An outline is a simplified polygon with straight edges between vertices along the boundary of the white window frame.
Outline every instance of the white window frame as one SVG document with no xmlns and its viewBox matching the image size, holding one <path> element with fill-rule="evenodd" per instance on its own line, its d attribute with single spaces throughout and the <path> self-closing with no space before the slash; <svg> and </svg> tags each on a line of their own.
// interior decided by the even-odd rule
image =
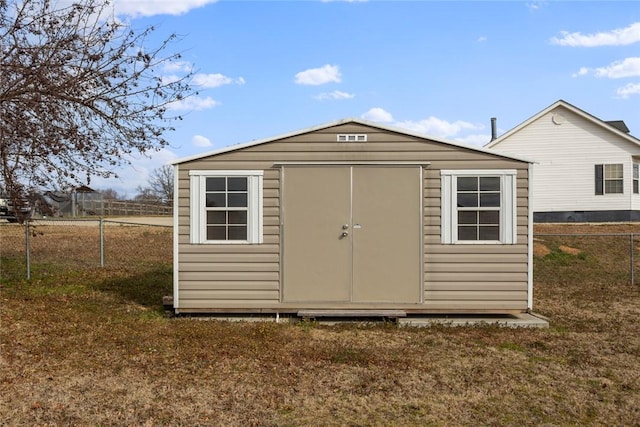
<svg viewBox="0 0 640 427">
<path fill-rule="evenodd" d="M 624 163 L 609 163 L 607 164 L 596 164 L 596 167 L 602 167 L 602 176 L 599 180 L 596 172 L 596 196 L 607 195 L 617 195 L 624 194 L 624 168 Z M 607 191 L 607 183 L 613 181 L 621 183 L 620 191 Z M 622 175 L 619 177 L 612 178 L 608 176 L 607 172 L 612 172 L 609 170 L 614 167 L 619 168 Z M 602 186 L 600 191 L 599 186 Z"/>
<path fill-rule="evenodd" d="M 189 170 L 190 180 L 190 243 L 195 244 L 258 244 L 263 243 L 263 177 L 264 171 L 260 170 Z M 247 240 L 207 240 L 206 207 L 206 178 L 212 177 L 246 177 L 248 182 L 248 197 Z"/>
<path fill-rule="evenodd" d="M 441 170 L 441 243 L 446 244 L 517 244 L 517 170 L 508 170 Z M 458 240 L 457 177 L 499 177 L 501 186 L 500 199 L 500 240 Z"/>
<path fill-rule="evenodd" d="M 635 194 L 640 194 L 640 165 L 639 163 L 634 161 L 632 164 L 632 193 Z"/>
</svg>

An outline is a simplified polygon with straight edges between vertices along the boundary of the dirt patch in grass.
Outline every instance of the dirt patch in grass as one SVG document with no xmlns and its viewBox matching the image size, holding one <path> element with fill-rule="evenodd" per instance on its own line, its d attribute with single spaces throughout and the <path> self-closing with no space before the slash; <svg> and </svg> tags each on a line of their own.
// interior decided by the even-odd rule
<svg viewBox="0 0 640 427">
<path fill-rule="evenodd" d="M 559 250 L 565 253 L 573 255 L 578 255 L 582 253 L 583 253 L 583 251 L 579 249 L 570 247 L 565 245 L 561 245 L 557 248 L 559 248 Z"/>
<path fill-rule="evenodd" d="M 547 255 L 552 252 L 551 251 L 543 242 L 534 240 L 533 245 L 533 252 L 534 256 L 538 256 L 542 257 Z"/>
<path fill-rule="evenodd" d="M 240 426 L 313 425 L 636 425 L 640 417 L 640 291 L 628 281 L 628 238 L 536 236 L 549 252 L 535 252 L 535 310 L 551 318 L 550 330 L 505 329 L 489 326 L 461 328 L 398 328 L 388 324 L 321 326 L 315 324 L 233 323 L 162 317 L 160 298 L 171 291 L 170 251 L 166 262 L 140 251 L 140 243 L 156 237 L 128 230 L 119 235 L 120 256 L 130 262 L 107 268 L 60 269 L 57 259 L 50 259 L 30 283 L 16 277 L 3 251 L 0 323 L 0 412 L 4 425 L 217 425 Z M 561 251 L 561 246 L 579 249 L 578 255 Z M 576 228 L 553 229 L 560 234 L 575 232 Z"/>
</svg>

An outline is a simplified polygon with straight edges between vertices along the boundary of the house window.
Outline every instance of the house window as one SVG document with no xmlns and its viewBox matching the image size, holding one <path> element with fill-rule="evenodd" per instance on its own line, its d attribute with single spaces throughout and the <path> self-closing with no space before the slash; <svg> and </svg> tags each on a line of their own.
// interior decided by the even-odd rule
<svg viewBox="0 0 640 427">
<path fill-rule="evenodd" d="M 623 176 L 623 164 L 600 164 L 595 166 L 595 195 L 612 194 L 622 194 L 624 185 Z"/>
<path fill-rule="evenodd" d="M 635 194 L 639 194 L 640 192 L 639 180 L 640 176 L 640 164 L 636 163 L 633 163 L 633 193 Z"/>
<path fill-rule="evenodd" d="M 262 171 L 190 171 L 191 195 L 191 243 L 262 243 Z"/>
<path fill-rule="evenodd" d="M 442 190 L 441 194 L 442 210 L 441 224 L 442 228 L 442 243 L 450 244 L 467 243 L 493 243 L 512 244 L 516 242 L 516 170 L 474 170 L 466 171 L 442 170 L 441 174 Z"/>
</svg>

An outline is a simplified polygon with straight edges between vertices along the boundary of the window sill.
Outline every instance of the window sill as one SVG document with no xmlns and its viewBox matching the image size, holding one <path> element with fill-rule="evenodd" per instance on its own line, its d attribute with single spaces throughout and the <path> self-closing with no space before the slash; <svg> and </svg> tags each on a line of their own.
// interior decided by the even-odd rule
<svg viewBox="0 0 640 427">
<path fill-rule="evenodd" d="M 512 243 L 506 243 L 499 241 L 456 241 L 449 244 L 454 245 L 512 245 L 516 244 L 516 242 Z"/>
<path fill-rule="evenodd" d="M 240 241 L 231 241 L 222 240 L 218 241 L 206 241 L 199 242 L 197 243 L 193 242 L 190 244 L 199 245 L 246 245 L 259 244 L 258 242 Z"/>
</svg>

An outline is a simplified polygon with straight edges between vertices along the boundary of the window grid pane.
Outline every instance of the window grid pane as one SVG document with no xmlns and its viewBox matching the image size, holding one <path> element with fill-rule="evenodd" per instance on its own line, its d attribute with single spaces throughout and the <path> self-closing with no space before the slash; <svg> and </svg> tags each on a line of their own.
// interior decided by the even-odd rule
<svg viewBox="0 0 640 427">
<path fill-rule="evenodd" d="M 612 194 L 618 194 L 623 193 L 623 182 L 620 180 L 605 180 L 605 193 Z"/>
<path fill-rule="evenodd" d="M 248 240 L 248 177 L 211 177 L 206 179 L 205 193 L 206 227 L 207 240 L 216 240 L 227 241 L 234 240 L 243 241 Z"/>
<path fill-rule="evenodd" d="M 605 178 L 606 180 L 611 179 L 622 179 L 623 177 L 623 165 L 621 164 L 608 164 L 606 165 L 605 166 Z"/>
<path fill-rule="evenodd" d="M 622 194 L 624 185 L 623 176 L 623 164 L 605 164 L 604 167 L 604 194 Z"/>
<path fill-rule="evenodd" d="M 500 241 L 501 177 L 489 176 L 472 177 L 465 176 L 457 178 L 457 221 L 458 225 L 457 230 L 458 234 L 457 239 L 461 241 Z"/>
</svg>

